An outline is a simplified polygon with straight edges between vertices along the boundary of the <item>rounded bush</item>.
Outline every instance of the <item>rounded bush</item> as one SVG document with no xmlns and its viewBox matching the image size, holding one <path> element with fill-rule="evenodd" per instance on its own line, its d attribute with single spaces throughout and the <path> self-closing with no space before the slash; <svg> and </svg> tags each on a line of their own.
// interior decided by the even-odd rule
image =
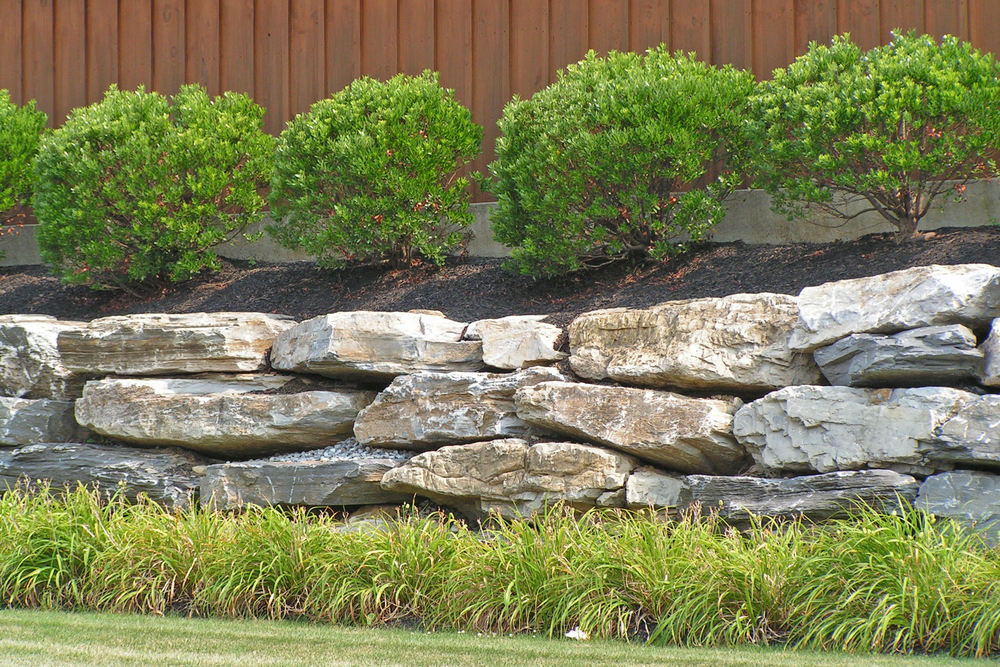
<svg viewBox="0 0 1000 667">
<path fill-rule="evenodd" d="M 218 269 L 217 258 L 210 248 L 241 233 L 247 225 L 261 218 L 264 201 L 257 191 L 268 183 L 273 157 L 273 138 L 262 132 L 263 110 L 243 94 L 228 93 L 212 100 L 200 86 L 185 86 L 170 100 L 157 93 L 120 91 L 112 85 L 102 102 L 72 111 L 64 126 L 44 137 L 36 163 L 37 186 L 33 205 L 40 224 L 37 237 L 42 258 L 64 282 L 137 291 L 166 278 L 176 281 L 188 279 L 205 268 Z"/>
<path fill-rule="evenodd" d="M 775 208 L 794 217 L 811 205 L 834 216 L 849 219 L 874 210 L 904 235 L 912 235 L 937 196 L 951 192 L 960 195 L 967 180 L 996 173 L 992 157 L 1000 127 L 1000 74 L 992 55 L 981 53 L 950 35 L 939 43 L 929 36 L 903 35 L 895 32 L 891 43 L 864 53 L 846 37 L 835 37 L 829 46 L 811 44 L 808 52 L 785 69 L 776 70 L 774 80 L 762 83 L 752 99 L 750 137 L 761 147 L 757 183 L 772 194 Z"/>
<path fill-rule="evenodd" d="M 457 176 L 457 170 L 480 153 L 483 130 L 472 121 L 470 112 L 453 99 L 453 91 L 439 87 L 436 73 L 427 72 L 418 77 L 399 75 L 384 83 L 363 77 L 330 98 L 315 103 L 308 112 L 293 119 L 279 137 L 270 202 L 275 220 L 268 230 L 280 244 L 290 249 L 302 248 L 314 256 L 320 265 L 330 267 L 388 259 L 397 267 L 409 263 L 415 252 L 438 265 L 443 262 L 446 252 L 462 241 L 458 230 L 470 224 L 468 180 Z"/>
<path fill-rule="evenodd" d="M 7 90 L 0 90 L 0 219 L 5 219 L 11 210 L 28 204 L 31 197 L 34 178 L 31 163 L 37 152 L 41 134 L 47 122 L 47 115 L 43 112 L 37 111 L 33 100 L 21 108 L 13 103 Z"/>
<path fill-rule="evenodd" d="M 612 52 L 605 59 L 590 52 L 585 59 L 560 73 L 557 82 L 526 100 L 516 99 L 507 105 L 499 122 L 501 133 L 490 169 L 495 180 L 491 188 L 500 201 L 492 219 L 496 240 L 513 248 L 511 265 L 524 274 L 555 275 L 628 257 L 660 260 L 704 236 L 724 215 L 721 199 L 739 180 L 726 166 L 739 145 L 739 129 L 754 82 L 751 75 L 728 66 L 720 70 L 695 60 L 693 55 L 671 54 L 662 47 L 642 55 Z M 718 165 L 722 175 L 718 181 L 707 177 L 712 163 Z"/>
</svg>

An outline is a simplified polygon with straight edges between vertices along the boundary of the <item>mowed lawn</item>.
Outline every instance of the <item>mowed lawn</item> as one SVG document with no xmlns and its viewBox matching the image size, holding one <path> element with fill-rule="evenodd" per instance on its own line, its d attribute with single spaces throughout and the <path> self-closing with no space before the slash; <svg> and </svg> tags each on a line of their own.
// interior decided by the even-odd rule
<svg viewBox="0 0 1000 667">
<path fill-rule="evenodd" d="M 433 633 L 405 630 L 346 628 L 291 622 L 212 620 L 149 616 L 0 610 L 0 666 L 113 667 L 154 666 L 158 667 L 291 666 L 375 666 L 427 667 L 450 665 L 500 667 L 509 665 L 600 666 L 629 667 L 643 665 L 668 665 L 672 667 L 856 666 L 874 667 L 986 665 L 987 661 L 919 656 L 850 656 L 845 654 L 747 649 L 676 649 L 607 641 L 583 641 L 526 636 L 482 636 L 449 632 Z"/>
</svg>

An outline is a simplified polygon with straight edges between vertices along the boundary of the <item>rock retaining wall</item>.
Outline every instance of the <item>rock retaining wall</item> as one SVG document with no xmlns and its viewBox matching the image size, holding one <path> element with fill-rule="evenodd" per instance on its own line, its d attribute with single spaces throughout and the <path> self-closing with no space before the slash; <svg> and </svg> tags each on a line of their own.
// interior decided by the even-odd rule
<svg viewBox="0 0 1000 667">
<path fill-rule="evenodd" d="M 122 316 L 72 323 L 31 315 L 0 316 L 0 482 L 96 483 L 178 507 L 196 501 L 228 510 L 248 503 L 363 508 L 423 497 L 477 519 L 495 511 L 507 516 L 529 515 L 558 500 L 575 507 L 661 508 L 675 513 L 699 504 L 740 525 L 755 515 L 825 520 L 860 502 L 888 509 L 907 502 L 984 530 L 993 540 L 1000 527 L 1000 395 L 994 393 L 1000 366 L 1000 269 L 986 265 L 924 267 L 808 288 L 797 297 L 764 294 L 670 302 L 645 310 L 616 309 L 583 314 L 568 327 L 569 352 L 555 348 L 565 333 L 533 316 L 455 323 L 439 313 L 333 313 L 301 323 L 256 313 Z"/>
</svg>

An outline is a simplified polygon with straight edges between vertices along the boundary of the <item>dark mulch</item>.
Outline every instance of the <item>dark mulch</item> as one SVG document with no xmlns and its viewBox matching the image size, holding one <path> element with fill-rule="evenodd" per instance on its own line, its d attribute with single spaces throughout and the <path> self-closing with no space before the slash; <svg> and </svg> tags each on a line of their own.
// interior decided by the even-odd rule
<svg viewBox="0 0 1000 667">
<path fill-rule="evenodd" d="M 897 242 L 892 235 L 870 235 L 854 241 L 776 246 L 709 243 L 686 255 L 657 266 L 613 266 L 558 279 L 535 281 L 503 271 L 498 260 L 455 259 L 442 269 L 424 266 L 397 271 L 370 266 L 340 271 L 321 270 L 308 262 L 284 265 L 225 261 L 222 270 L 178 286 L 169 286 L 142 300 L 120 293 L 62 286 L 42 267 L 0 268 L 0 313 L 38 313 L 83 320 L 115 314 L 154 312 L 251 311 L 284 314 L 300 320 L 331 312 L 354 310 L 406 311 L 412 309 L 438 309 L 459 322 L 517 314 L 551 314 L 550 322 L 563 326 L 580 312 L 609 307 L 645 307 L 665 301 L 751 292 L 797 293 L 804 287 L 830 281 L 867 276 L 920 265 L 974 263 L 996 263 L 1000 255 L 1000 227 L 940 230 L 934 239 Z"/>
</svg>

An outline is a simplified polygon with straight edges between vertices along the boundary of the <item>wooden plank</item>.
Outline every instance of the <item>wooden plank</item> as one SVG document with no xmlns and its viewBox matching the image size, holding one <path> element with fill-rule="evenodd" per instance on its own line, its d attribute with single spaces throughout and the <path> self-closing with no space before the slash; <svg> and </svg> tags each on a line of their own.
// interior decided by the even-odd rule
<svg viewBox="0 0 1000 667">
<path fill-rule="evenodd" d="M 555 81 L 555 72 L 581 60 L 588 52 L 589 30 L 589 0 L 550 0 L 549 47 L 549 57 L 550 81 Z"/>
<path fill-rule="evenodd" d="M 644 52 L 650 48 L 655 48 L 665 41 L 669 44 L 669 0 L 632 0 L 629 4 L 629 50 L 640 53 Z"/>
<path fill-rule="evenodd" d="M 629 0 L 590 0 L 588 10 L 589 22 L 589 46 L 600 54 L 605 55 L 612 50 L 621 52 L 629 49 Z"/>
<path fill-rule="evenodd" d="M 796 47 L 795 36 L 796 13 L 793 0 L 756 0 L 751 13 L 752 27 L 753 71 L 758 79 L 770 79 L 775 69 L 784 67 L 794 60 Z"/>
<path fill-rule="evenodd" d="M 456 99 L 471 109 L 473 102 L 473 73 L 471 60 L 469 56 L 472 50 L 472 0 L 437 0 L 435 27 L 436 42 L 435 49 L 435 68 L 440 74 L 440 84 L 454 90 Z"/>
<path fill-rule="evenodd" d="M 924 32 L 939 38 L 945 35 L 952 35 L 964 40 L 969 40 L 969 9 L 968 0 L 924 0 Z M 997 27 L 995 23 L 993 27 L 995 31 Z"/>
<path fill-rule="evenodd" d="M 361 75 L 361 0 L 326 0 L 326 92 L 327 96 L 340 91 Z"/>
<path fill-rule="evenodd" d="M 509 26 L 510 22 L 509 7 L 506 3 L 479 0 L 473 4 L 473 49 L 472 54 L 474 97 L 472 109 L 473 119 L 484 128 L 483 154 L 470 165 L 473 170 L 486 174 L 488 165 L 495 157 L 494 146 L 499 133 L 497 123 L 504 106 L 510 98 L 510 47 Z M 486 198 L 475 187 L 473 194 L 478 201 Z"/>
<path fill-rule="evenodd" d="M 752 10 L 752 0 L 711 0 L 712 57 L 711 62 L 717 65 L 731 64 L 738 68 L 749 69 L 753 67 L 753 50 L 752 35 L 753 31 Z"/>
<path fill-rule="evenodd" d="M 86 105 L 87 97 L 86 44 L 86 0 L 54 0 L 54 85 L 55 125 L 61 125 L 71 110 Z"/>
<path fill-rule="evenodd" d="M 417 75 L 428 69 L 434 69 L 434 43 L 435 37 L 434 22 L 435 0 L 403 0 L 399 5 L 399 20 L 398 70 L 409 75 Z"/>
<path fill-rule="evenodd" d="M 796 2 L 795 23 L 795 55 L 802 55 L 807 51 L 809 43 L 814 41 L 820 44 L 829 44 L 832 38 L 837 32 L 837 5 L 836 0 L 815 0 L 806 2 L 800 1 Z"/>
<path fill-rule="evenodd" d="M 549 64 L 549 20 L 548 3 L 535 0 L 511 0 L 510 13 L 510 50 L 511 94 L 526 99 L 548 85 Z"/>
<path fill-rule="evenodd" d="M 289 61 L 290 65 L 289 80 L 289 115 L 293 117 L 308 110 L 311 104 L 325 97 L 325 8 L 323 0 L 291 0 Z"/>
<path fill-rule="evenodd" d="M 0 25 L 4 25 L 4 39 L 0 40 L 0 88 L 8 91 L 13 102 L 18 105 L 22 105 L 22 0 L 7 0 L 0 3 Z"/>
<path fill-rule="evenodd" d="M 219 0 L 199 0 L 195 2 L 188 2 L 185 13 L 186 26 L 185 45 L 185 81 L 191 83 L 199 83 L 205 87 L 210 95 L 214 97 L 225 91 L 220 88 L 221 8 Z"/>
<path fill-rule="evenodd" d="M 272 0 L 258 0 L 255 7 L 254 22 L 254 40 L 255 52 L 254 71 L 255 75 L 254 86 L 256 102 L 266 109 L 264 124 L 265 131 L 277 135 L 284 127 L 285 121 L 289 119 L 289 87 L 288 64 L 289 26 L 288 6 L 286 2 L 276 2 Z"/>
<path fill-rule="evenodd" d="M 710 17 L 710 4 L 705 0 L 673 0 L 671 4 L 670 24 L 671 36 L 670 43 L 671 49 L 675 51 L 680 50 L 686 53 L 692 52 L 696 54 L 699 59 L 706 60 L 711 59 L 712 49 L 712 33 Z"/>
<path fill-rule="evenodd" d="M 913 29 L 919 34 L 924 32 L 924 13 L 923 0 L 881 0 L 879 5 L 880 13 L 880 39 L 883 44 L 890 42 L 892 30 L 898 29 L 905 33 Z"/>
<path fill-rule="evenodd" d="M 838 34 L 849 33 L 852 41 L 865 51 L 880 44 L 880 23 L 879 0 L 837 0 L 838 23 L 837 30 Z"/>
<path fill-rule="evenodd" d="M 152 28 L 153 32 L 153 89 L 166 95 L 174 95 L 185 81 L 185 0 L 153 0 Z"/>
<path fill-rule="evenodd" d="M 99 101 L 111 84 L 118 80 L 118 41 L 119 29 L 118 0 L 88 0 L 86 9 L 87 13 L 86 20 L 86 96 L 88 104 Z"/>
<path fill-rule="evenodd" d="M 152 86 L 152 0 L 119 0 L 119 25 L 125 28 L 119 31 L 119 87 L 124 90 L 133 90 L 142 84 L 148 91 Z"/>
<path fill-rule="evenodd" d="M 23 101 L 36 100 L 37 108 L 49 115 L 49 125 L 53 126 L 55 113 L 53 72 L 54 66 L 54 16 L 52 0 L 24 0 L 23 9 Z"/>
<path fill-rule="evenodd" d="M 254 0 L 220 0 L 220 42 L 219 65 L 219 84 L 221 90 L 246 93 L 252 97 L 254 93 Z"/>
<path fill-rule="evenodd" d="M 974 46 L 981 50 L 991 52 L 1000 57 L 1000 32 L 996 26 L 1000 25 L 1000 3 L 995 0 L 968 0 L 969 10 L 969 37 Z"/>
<path fill-rule="evenodd" d="M 382 80 L 387 80 L 398 72 L 398 41 L 399 33 L 397 0 L 363 0 L 362 5 L 361 34 L 361 69 L 363 74 Z"/>
</svg>

